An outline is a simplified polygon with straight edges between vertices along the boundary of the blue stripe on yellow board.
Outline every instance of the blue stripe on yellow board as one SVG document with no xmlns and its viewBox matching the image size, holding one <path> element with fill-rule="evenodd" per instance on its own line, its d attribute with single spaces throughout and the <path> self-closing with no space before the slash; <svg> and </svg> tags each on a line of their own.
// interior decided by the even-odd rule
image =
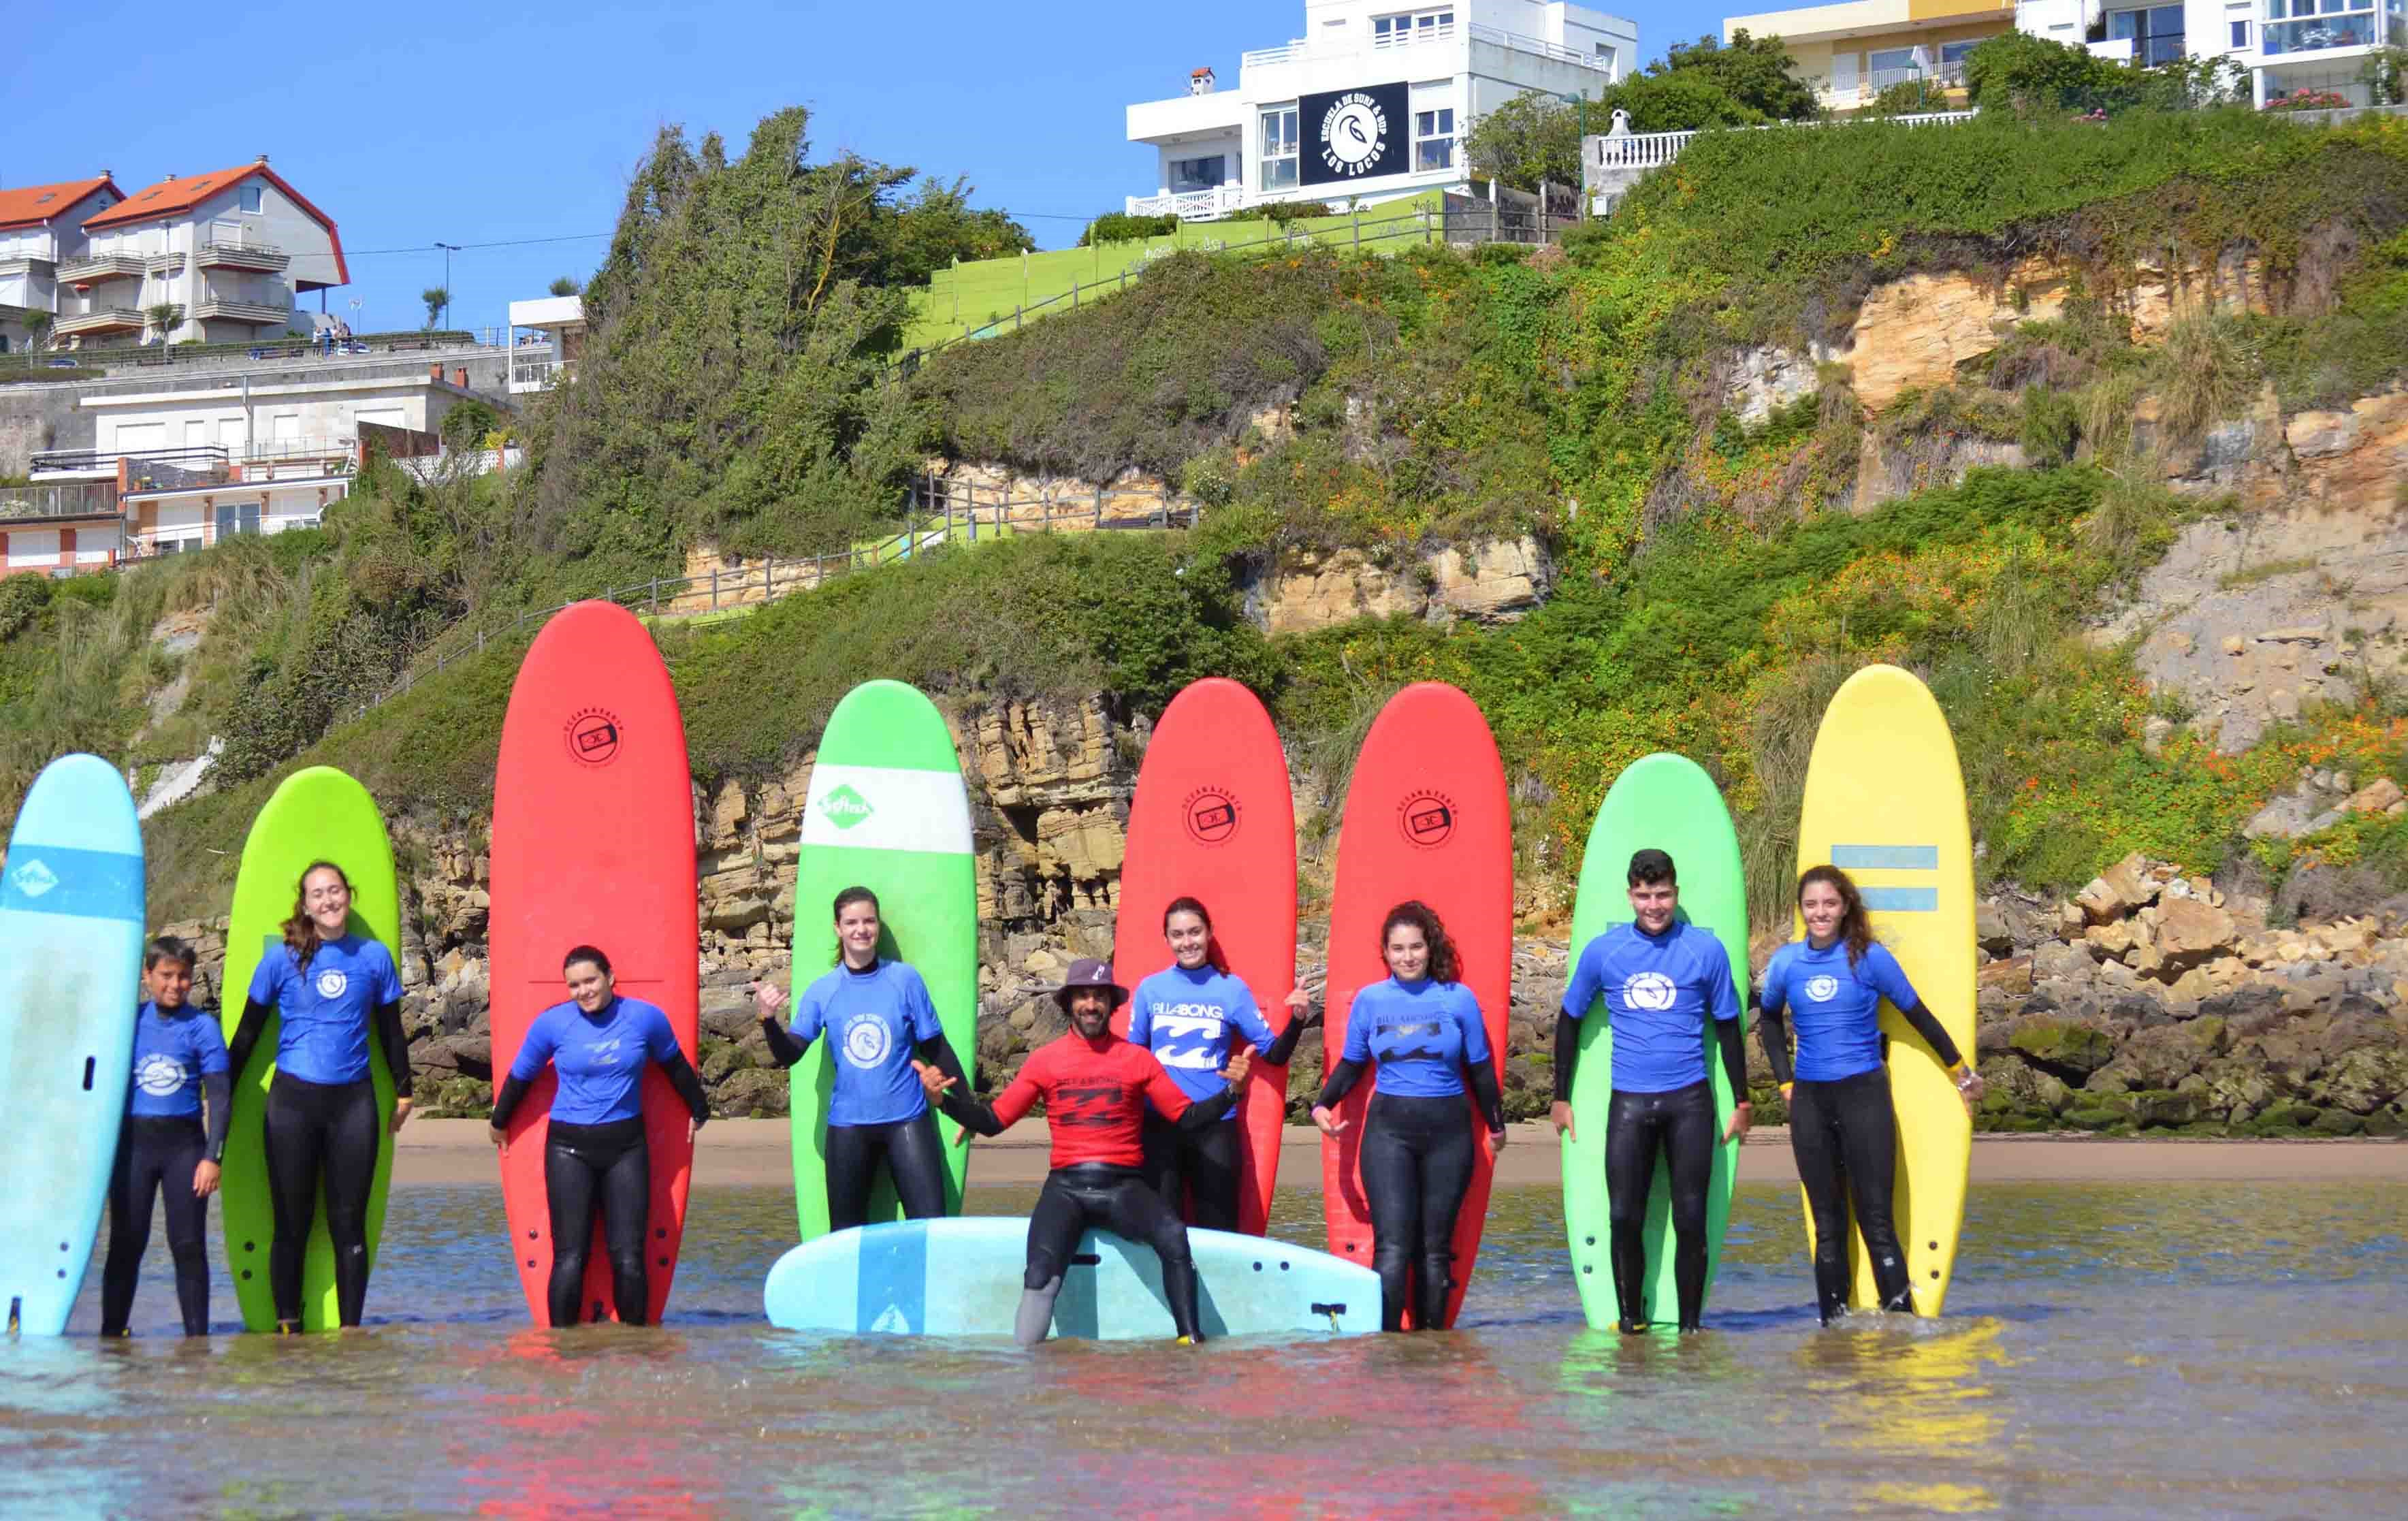
<svg viewBox="0 0 2408 1521">
<path fill-rule="evenodd" d="M 1895 912 L 1936 912 L 1938 906 L 1938 889 L 1919 887 L 1868 886 L 1860 888 L 1861 898 L 1869 911 Z"/>
<path fill-rule="evenodd" d="M 0 872 L 0 910 L 60 916 L 141 923 L 144 901 L 144 863 L 141 855 L 21 843 L 11 850 L 5 872 Z"/>
<path fill-rule="evenodd" d="M 1929 845 L 1877 845 L 1842 844 L 1831 847 L 1831 864 L 1845 870 L 1876 869 L 1937 870 L 1939 864 L 1939 848 Z"/>
<path fill-rule="evenodd" d="M 918 1335 L 926 1326 L 927 1234 L 925 1221 L 909 1221 L 864 1231 L 858 1252 L 856 1331 Z"/>
</svg>

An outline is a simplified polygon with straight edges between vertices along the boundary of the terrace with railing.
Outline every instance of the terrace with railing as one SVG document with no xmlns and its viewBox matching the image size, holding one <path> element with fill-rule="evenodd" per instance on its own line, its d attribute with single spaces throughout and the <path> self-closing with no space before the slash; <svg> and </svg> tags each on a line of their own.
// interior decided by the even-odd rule
<svg viewBox="0 0 2408 1521">
<path fill-rule="evenodd" d="M 1482 24 L 1456 25 L 1452 20 L 1440 24 L 1374 35 L 1369 50 L 1383 53 L 1453 44 L 1467 36 L 1472 41 L 1521 52 L 1609 74 L 1613 70 L 1612 59 L 1589 54 L 1548 40 Z M 1248 50 L 1240 54 L 1242 71 L 1299 62 L 1312 57 L 1341 55 L 1364 50 L 1361 43 L 1351 36 L 1324 43 L 1309 38 L 1293 39 L 1282 47 Z"/>
</svg>

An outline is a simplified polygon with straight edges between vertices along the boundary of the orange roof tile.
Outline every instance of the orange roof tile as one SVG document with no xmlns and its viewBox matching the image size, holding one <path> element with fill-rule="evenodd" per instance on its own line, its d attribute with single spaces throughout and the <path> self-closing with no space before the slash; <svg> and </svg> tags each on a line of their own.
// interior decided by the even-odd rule
<svg viewBox="0 0 2408 1521">
<path fill-rule="evenodd" d="M 33 225 L 62 215 L 93 194 L 105 188 L 122 196 L 108 176 L 103 175 L 81 180 L 0 189 L 0 227 Z"/>
<path fill-rule="evenodd" d="M 255 176 L 265 178 L 327 231 L 336 265 L 337 284 L 348 283 L 348 272 L 336 223 L 262 161 L 234 168 L 163 180 L 132 194 L 118 205 L 83 223 L 88 228 L 123 225 L 176 215 Z"/>
</svg>

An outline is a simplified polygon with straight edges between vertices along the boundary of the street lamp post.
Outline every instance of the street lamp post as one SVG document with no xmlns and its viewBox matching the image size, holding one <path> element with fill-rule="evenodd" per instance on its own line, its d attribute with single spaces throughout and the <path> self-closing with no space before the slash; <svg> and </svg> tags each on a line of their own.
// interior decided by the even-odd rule
<svg viewBox="0 0 2408 1521">
<path fill-rule="evenodd" d="M 442 317 L 448 329 L 451 286 L 451 262 L 452 254 L 460 251 L 460 246 L 438 241 L 433 246 L 445 251 L 446 255 L 446 269 L 444 286 L 445 300 Z"/>
</svg>

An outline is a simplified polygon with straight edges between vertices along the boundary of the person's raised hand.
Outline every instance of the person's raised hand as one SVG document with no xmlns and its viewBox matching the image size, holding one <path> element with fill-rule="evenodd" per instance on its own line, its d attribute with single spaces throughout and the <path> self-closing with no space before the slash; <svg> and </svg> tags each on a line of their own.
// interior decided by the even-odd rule
<svg viewBox="0 0 2408 1521">
<path fill-rule="evenodd" d="M 785 995 L 783 989 L 769 982 L 758 980 L 752 984 L 757 1017 L 764 1022 L 773 1021 L 783 1002 Z"/>
<path fill-rule="evenodd" d="M 927 1097 L 932 1100 L 939 1099 L 954 1086 L 954 1080 L 931 1064 L 914 1058 L 911 1065 Z"/>
<path fill-rule="evenodd" d="M 1312 1120 L 1324 1135 L 1335 1139 L 1351 1126 L 1351 1121 L 1338 1119 L 1327 1106 L 1314 1105 L 1311 1112 Z"/>
<path fill-rule="evenodd" d="M 1305 988 L 1300 984 L 1292 989 L 1283 1001 L 1285 1006 L 1295 1012 L 1293 1017 L 1303 1021 L 1307 1028 L 1319 1022 L 1319 1016 L 1312 1011 L 1312 997 Z"/>
<path fill-rule="evenodd" d="M 1577 1140 L 1573 1111 L 1568 1100 L 1555 1100 L 1550 1105 L 1549 1117 L 1559 1137 Z"/>
<path fill-rule="evenodd" d="M 1242 1086 L 1250 1071 L 1254 1057 L 1250 1050 L 1240 1048 L 1234 1054 L 1226 1066 L 1220 1071 L 1219 1076 L 1234 1089 Z"/>
</svg>

